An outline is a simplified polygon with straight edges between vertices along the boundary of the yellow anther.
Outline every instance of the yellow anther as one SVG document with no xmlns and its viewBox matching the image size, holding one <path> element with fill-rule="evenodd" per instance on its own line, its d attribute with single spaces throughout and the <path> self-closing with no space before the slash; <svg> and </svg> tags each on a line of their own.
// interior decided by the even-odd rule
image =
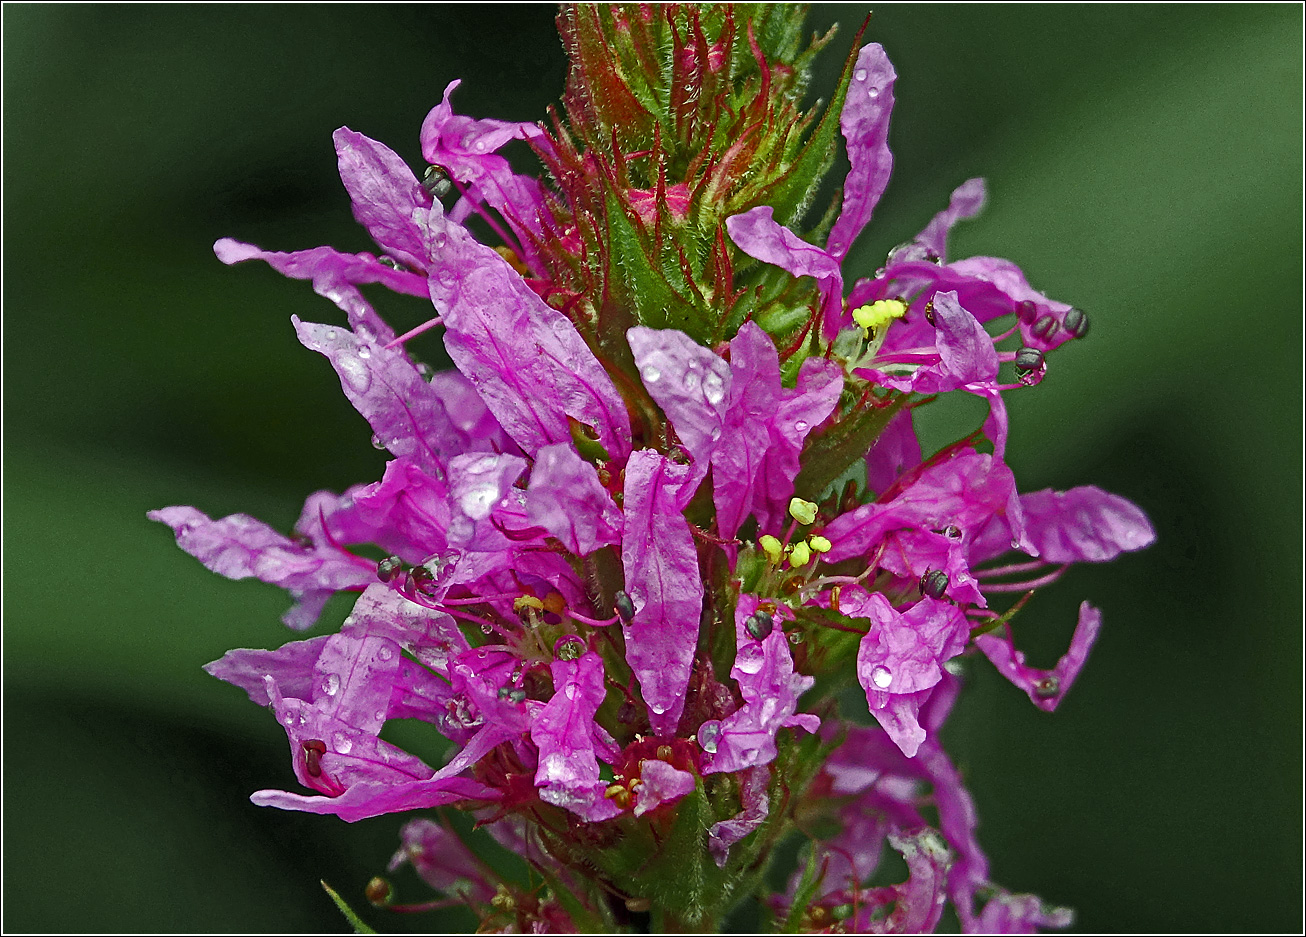
<svg viewBox="0 0 1306 937">
<path fill-rule="evenodd" d="M 811 550 L 806 542 L 800 542 L 792 547 L 790 553 L 790 563 L 793 568 L 799 568 L 805 566 L 809 561 L 811 557 Z"/>
<path fill-rule="evenodd" d="M 759 545 L 766 554 L 772 564 L 779 564 L 783 553 L 781 543 L 776 537 L 769 535 L 764 535 L 758 540 Z"/>
<path fill-rule="evenodd" d="M 795 497 L 791 499 L 789 507 L 789 514 L 801 524 L 813 524 L 816 518 L 817 505 L 812 502 L 806 501 L 800 498 Z"/>
<path fill-rule="evenodd" d="M 865 329 L 878 329 L 903 316 L 907 310 L 907 306 L 899 300 L 881 299 L 853 310 L 852 315 L 856 324 Z"/>
<path fill-rule="evenodd" d="M 539 610 L 544 610 L 544 604 L 540 599 L 526 594 L 515 599 L 513 605 L 514 612 L 519 613 L 528 608 Z"/>
<path fill-rule="evenodd" d="M 814 552 L 823 554 L 829 552 L 832 547 L 832 543 L 827 538 L 817 535 L 809 538 L 808 543 Z"/>
</svg>

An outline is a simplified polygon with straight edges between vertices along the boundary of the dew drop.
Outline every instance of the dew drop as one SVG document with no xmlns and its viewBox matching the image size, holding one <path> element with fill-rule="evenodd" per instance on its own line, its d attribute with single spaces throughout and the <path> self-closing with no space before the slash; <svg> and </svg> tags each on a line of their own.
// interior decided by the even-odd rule
<svg viewBox="0 0 1306 937">
<path fill-rule="evenodd" d="M 866 80 L 867 76 L 867 71 L 864 69 L 858 69 L 855 73 L 854 77 L 857 81 L 861 82 Z"/>
<path fill-rule="evenodd" d="M 710 372 L 705 378 L 703 382 L 703 395 L 709 404 L 715 405 L 721 402 L 725 394 L 724 382 L 720 376 L 714 372 Z"/>
<path fill-rule="evenodd" d="M 872 671 L 871 678 L 876 687 L 883 689 L 888 688 L 892 682 L 893 678 L 891 672 L 886 668 L 882 666 L 876 666 Z"/>
<path fill-rule="evenodd" d="M 328 329 L 324 334 L 325 339 L 330 342 L 334 342 L 338 338 L 338 333 L 333 329 Z"/>
<path fill-rule="evenodd" d="M 349 736 L 342 732 L 333 733 L 332 742 L 335 751 L 341 754 L 347 754 L 351 751 L 353 743 Z"/>
<path fill-rule="evenodd" d="M 710 754 L 715 753 L 718 748 L 718 742 L 722 729 L 720 721 L 716 720 L 710 720 L 701 725 L 697 734 L 698 743 L 702 749 Z"/>
<path fill-rule="evenodd" d="M 364 324 L 358 324 L 354 329 L 354 333 L 360 341 L 369 343 L 375 341 L 375 335 L 369 327 Z"/>
<path fill-rule="evenodd" d="M 806 433 L 810 427 L 809 421 L 801 420 L 796 420 L 793 426 L 795 432 L 800 433 Z"/>
<path fill-rule="evenodd" d="M 652 365 L 648 365 L 641 370 L 641 376 L 646 384 L 656 383 L 661 378 L 661 371 Z"/>
<path fill-rule="evenodd" d="M 443 249 L 446 243 L 446 236 L 442 233 L 435 236 L 434 241 L 434 247 L 438 250 Z"/>
<path fill-rule="evenodd" d="M 365 346 L 358 347 L 357 353 L 358 357 L 365 360 L 371 357 L 371 352 L 369 348 Z"/>
<path fill-rule="evenodd" d="M 394 658 L 394 650 L 389 645 L 384 645 L 378 649 L 377 656 L 380 661 L 387 662 Z"/>
<path fill-rule="evenodd" d="M 488 623 L 482 623 L 480 626 L 480 630 L 482 634 L 488 635 L 493 632 L 493 627 Z"/>
<path fill-rule="evenodd" d="M 386 710 L 382 709 L 383 710 L 378 710 L 374 713 L 374 717 L 375 721 L 380 722 L 386 721 Z"/>
<path fill-rule="evenodd" d="M 320 683 L 320 690 L 327 696 L 333 696 L 338 692 L 341 682 L 340 676 L 334 673 L 329 673 L 323 677 Z"/>
<path fill-rule="evenodd" d="M 351 357 L 341 357 L 338 362 L 338 366 L 342 378 L 348 387 L 358 393 L 364 393 L 369 386 L 371 378 L 367 368 L 361 361 Z"/>
<path fill-rule="evenodd" d="M 868 97 L 873 100 L 878 98 L 880 92 L 878 88 L 871 88 L 868 92 Z"/>
<path fill-rule="evenodd" d="M 473 145 L 474 149 L 478 152 L 484 152 L 486 149 L 486 142 L 482 139 L 477 139 Z"/>
<path fill-rule="evenodd" d="M 567 699 L 573 701 L 576 699 L 578 690 L 574 684 L 567 684 L 564 689 L 564 693 Z"/>
<path fill-rule="evenodd" d="M 695 390 L 699 385 L 700 379 L 697 373 L 692 370 L 685 375 L 684 381 L 684 385 L 687 390 Z"/>
<path fill-rule="evenodd" d="M 797 645 L 802 644 L 805 640 L 805 635 L 801 630 L 797 630 L 790 633 L 787 638 L 792 645 Z"/>
</svg>

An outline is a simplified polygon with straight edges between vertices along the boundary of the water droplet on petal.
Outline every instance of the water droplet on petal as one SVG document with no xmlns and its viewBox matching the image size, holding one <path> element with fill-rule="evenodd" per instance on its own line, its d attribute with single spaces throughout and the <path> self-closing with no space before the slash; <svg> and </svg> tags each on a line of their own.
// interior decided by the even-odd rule
<svg viewBox="0 0 1306 937">
<path fill-rule="evenodd" d="M 806 433 L 810 427 L 810 424 L 805 420 L 797 420 L 793 425 L 794 431 L 798 433 Z"/>
<path fill-rule="evenodd" d="M 710 720 L 701 725 L 697 734 L 698 743 L 702 749 L 710 754 L 717 752 L 718 742 L 722 729 L 720 721 L 716 720 Z"/>
<path fill-rule="evenodd" d="M 347 387 L 360 394 L 366 391 L 369 387 L 371 378 L 367 367 L 359 360 L 353 357 L 341 357 L 337 362 L 340 374 Z"/>
<path fill-rule="evenodd" d="M 709 404 L 715 405 L 721 402 L 725 393 L 724 382 L 720 376 L 714 372 L 710 372 L 704 379 L 703 384 L 703 395 Z"/>
<path fill-rule="evenodd" d="M 661 371 L 650 364 L 642 369 L 641 376 L 646 384 L 656 383 L 661 378 Z"/>
<path fill-rule="evenodd" d="M 892 674 L 887 668 L 877 665 L 872 671 L 871 678 L 875 686 L 881 689 L 887 689 L 891 684 L 893 680 Z"/>
<path fill-rule="evenodd" d="M 443 249 L 446 243 L 446 236 L 443 234 L 437 234 L 434 240 L 434 247 L 438 250 Z"/>
<path fill-rule="evenodd" d="M 480 626 L 480 630 L 482 634 L 488 635 L 493 632 L 493 627 L 488 623 L 482 623 Z"/>
<path fill-rule="evenodd" d="M 347 754 L 351 751 L 353 743 L 351 738 L 346 734 L 342 732 L 335 732 L 332 737 L 332 742 L 334 750 L 341 754 Z"/>
<path fill-rule="evenodd" d="M 578 691 L 577 687 L 573 684 L 567 684 L 564 689 L 564 693 L 567 699 L 573 701 L 576 699 Z"/>
<path fill-rule="evenodd" d="M 334 342 L 338 338 L 338 333 L 333 329 L 328 329 L 324 334 L 325 339 L 330 342 Z"/>
<path fill-rule="evenodd" d="M 388 645 L 384 645 L 378 649 L 377 656 L 380 661 L 387 662 L 394 658 L 394 650 Z"/>
<path fill-rule="evenodd" d="M 329 673 L 323 677 L 320 683 L 320 690 L 327 696 L 333 696 L 338 692 L 341 682 L 340 676 L 334 673 Z"/>
<path fill-rule="evenodd" d="M 700 379 L 697 373 L 691 370 L 685 376 L 684 381 L 684 385 L 687 390 L 695 390 L 699 385 Z"/>
<path fill-rule="evenodd" d="M 365 360 L 371 357 L 371 350 L 365 346 L 358 347 L 357 353 L 358 357 Z"/>
<path fill-rule="evenodd" d="M 857 69 L 854 76 L 856 80 L 860 82 L 866 80 L 867 76 L 867 71 L 864 69 Z"/>
<path fill-rule="evenodd" d="M 387 448 L 385 444 L 377 435 L 373 434 L 371 438 L 371 444 L 374 449 L 383 451 Z"/>
<path fill-rule="evenodd" d="M 878 88 L 871 88 L 868 92 L 868 97 L 873 100 L 878 98 L 880 92 Z"/>
<path fill-rule="evenodd" d="M 386 721 L 386 710 L 382 709 L 378 710 L 374 713 L 374 719 L 378 722 L 382 722 Z"/>
</svg>

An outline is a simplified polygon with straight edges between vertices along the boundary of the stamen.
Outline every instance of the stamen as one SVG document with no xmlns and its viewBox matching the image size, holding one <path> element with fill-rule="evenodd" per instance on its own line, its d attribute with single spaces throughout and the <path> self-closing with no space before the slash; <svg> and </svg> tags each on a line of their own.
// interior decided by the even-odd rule
<svg viewBox="0 0 1306 937">
<path fill-rule="evenodd" d="M 1032 590 L 1054 582 L 1060 578 L 1068 568 L 1070 564 L 1066 563 L 1052 572 L 1037 579 L 1019 583 L 1006 583 L 986 585 L 983 591 L 990 592 L 1016 592 L 1024 590 Z"/>
<path fill-rule="evenodd" d="M 440 316 L 437 316 L 399 336 L 388 343 L 383 347 L 388 350 L 398 346 L 415 337 L 429 330 L 444 324 Z"/>
</svg>

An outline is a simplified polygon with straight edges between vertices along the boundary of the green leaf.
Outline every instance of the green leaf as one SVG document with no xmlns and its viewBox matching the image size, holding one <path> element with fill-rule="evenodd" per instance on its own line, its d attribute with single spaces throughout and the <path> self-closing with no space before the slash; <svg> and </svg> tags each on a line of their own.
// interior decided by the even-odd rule
<svg viewBox="0 0 1306 937">
<path fill-rule="evenodd" d="M 323 880 L 320 883 L 324 889 L 353 928 L 355 934 L 373 934 L 378 933 L 365 923 L 348 905 L 340 895 Z"/>
</svg>

